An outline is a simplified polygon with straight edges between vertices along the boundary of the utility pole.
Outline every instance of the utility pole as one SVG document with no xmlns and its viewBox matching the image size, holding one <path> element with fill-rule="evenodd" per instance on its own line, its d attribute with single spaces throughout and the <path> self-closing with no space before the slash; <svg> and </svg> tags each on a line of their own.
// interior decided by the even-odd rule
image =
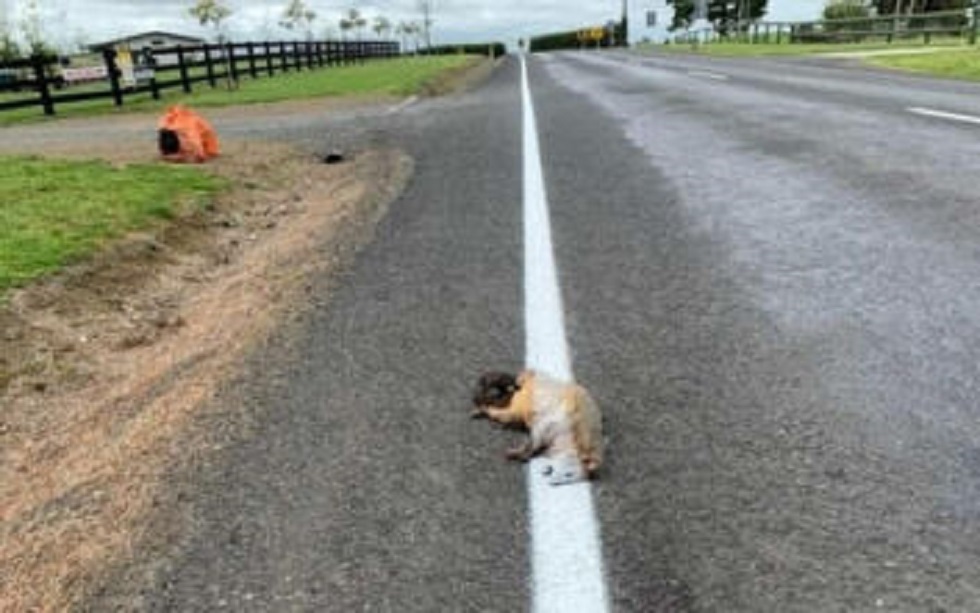
<svg viewBox="0 0 980 613">
<path fill-rule="evenodd" d="M 621 46 L 625 47 L 629 47 L 628 30 L 628 0 L 622 0 L 622 11 L 620 31 L 621 41 Z"/>
</svg>

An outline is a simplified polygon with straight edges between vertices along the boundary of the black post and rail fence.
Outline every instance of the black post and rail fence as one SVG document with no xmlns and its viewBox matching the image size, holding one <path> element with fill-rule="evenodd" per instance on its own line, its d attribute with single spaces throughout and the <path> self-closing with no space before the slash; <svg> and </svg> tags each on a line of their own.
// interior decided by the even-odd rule
<svg viewBox="0 0 980 613">
<path fill-rule="evenodd" d="M 134 50 L 124 58 L 114 49 L 105 49 L 102 54 L 102 65 L 74 68 L 62 67 L 55 56 L 39 56 L 0 63 L 0 112 L 16 109 L 36 107 L 46 115 L 52 116 L 61 105 L 100 99 L 111 100 L 115 106 L 123 106 L 129 96 L 148 94 L 158 100 L 166 89 L 179 88 L 186 94 L 205 83 L 210 88 L 233 86 L 243 78 L 271 77 L 289 72 L 320 69 L 378 59 L 398 57 L 401 53 L 399 43 L 390 41 L 285 41 L 234 43 Z"/>
<path fill-rule="evenodd" d="M 716 40 L 753 44 L 842 43 L 917 41 L 928 44 L 941 40 L 958 40 L 973 45 L 977 42 L 978 25 L 980 21 L 980 0 L 964 10 L 907 14 L 802 22 L 731 21 L 717 25 L 712 31 L 690 32 L 675 36 L 674 41 L 680 43 Z"/>
</svg>

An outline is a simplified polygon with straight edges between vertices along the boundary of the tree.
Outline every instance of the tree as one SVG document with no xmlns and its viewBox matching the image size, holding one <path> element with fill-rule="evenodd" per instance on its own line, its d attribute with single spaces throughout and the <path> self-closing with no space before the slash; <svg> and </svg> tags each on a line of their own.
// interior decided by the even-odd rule
<svg viewBox="0 0 980 613">
<path fill-rule="evenodd" d="M 352 27 L 356 30 L 358 39 L 363 39 L 363 30 L 367 24 L 367 19 L 363 16 L 360 13 L 357 9 L 350 9 L 348 12 L 348 17 L 352 23 Z"/>
<path fill-rule="evenodd" d="M 303 0 L 290 0 L 283 12 L 282 17 L 279 23 L 284 28 L 291 31 L 301 29 L 305 31 L 307 39 L 312 39 L 312 24 L 316 17 L 316 12 L 308 8 L 305 4 Z"/>
<path fill-rule="evenodd" d="M 7 5 L 4 0 L 0 0 L 0 61 L 9 61 L 21 57 L 21 50 L 10 28 L 10 24 L 8 18 Z"/>
<path fill-rule="evenodd" d="M 402 40 L 402 46 L 403 52 L 407 53 L 410 47 L 409 42 L 413 43 L 416 54 L 420 46 L 419 40 L 422 30 L 421 26 L 416 22 L 401 22 L 396 29 L 396 33 L 400 35 Z"/>
<path fill-rule="evenodd" d="M 221 0 L 197 0 L 196 4 L 189 11 L 190 15 L 197 19 L 201 26 L 213 26 L 219 44 L 225 43 L 225 37 L 221 28 L 222 22 L 231 16 L 232 12 Z M 228 54 L 223 54 L 226 65 L 226 85 L 229 90 L 237 87 L 237 83 L 233 78 L 230 63 L 231 59 Z"/>
<path fill-rule="evenodd" d="M 223 22 L 232 15 L 232 10 L 226 6 L 222 0 L 197 0 L 196 4 L 189 10 L 190 15 L 196 19 L 202 26 L 206 27 L 210 26 L 214 28 L 218 42 L 224 42 L 224 36 L 221 27 Z"/>
<path fill-rule="evenodd" d="M 342 17 L 339 21 L 339 26 L 341 31 L 342 39 L 346 40 L 346 33 L 354 27 L 354 22 L 350 19 L 346 17 Z"/>
<path fill-rule="evenodd" d="M 824 20 L 859 19 L 869 17 L 870 9 L 864 0 L 830 0 L 824 8 L 822 16 Z"/>
<path fill-rule="evenodd" d="M 367 21 L 361 14 L 359 10 L 353 8 L 348 10 L 346 17 L 342 17 L 339 22 L 342 32 L 346 32 L 353 29 L 357 31 L 358 38 L 362 38 L 362 30 L 367 25 Z"/>
<path fill-rule="evenodd" d="M 871 0 L 870 4 L 880 16 L 892 15 L 896 13 L 924 13 L 962 10 L 972 5 L 972 0 Z"/>
<path fill-rule="evenodd" d="M 385 16 L 376 16 L 372 28 L 378 37 L 381 38 L 391 31 L 392 27 L 391 23 Z"/>
<path fill-rule="evenodd" d="M 25 40 L 27 45 L 25 52 L 29 55 L 51 55 L 55 53 L 54 49 L 46 43 L 42 25 L 42 9 L 40 0 L 27 0 L 24 6 L 24 15 L 21 23 L 21 27 L 23 34 L 23 40 Z"/>
<path fill-rule="evenodd" d="M 720 34 L 727 34 L 732 28 L 745 27 L 750 23 L 762 18 L 766 14 L 768 0 L 707 0 L 707 19 Z M 674 16 L 670 30 L 687 29 L 693 22 L 695 9 L 695 0 L 666 0 L 667 4 L 674 7 Z"/>
<path fill-rule="evenodd" d="M 406 22 L 402 21 L 395 27 L 395 33 L 401 40 L 401 53 L 407 53 L 408 49 L 407 38 L 410 34 L 410 25 Z"/>
<path fill-rule="evenodd" d="M 19 46 L 13 36 L 9 31 L 2 31 L 0 34 L 0 62 L 13 60 L 21 57 L 21 51 Z"/>
</svg>

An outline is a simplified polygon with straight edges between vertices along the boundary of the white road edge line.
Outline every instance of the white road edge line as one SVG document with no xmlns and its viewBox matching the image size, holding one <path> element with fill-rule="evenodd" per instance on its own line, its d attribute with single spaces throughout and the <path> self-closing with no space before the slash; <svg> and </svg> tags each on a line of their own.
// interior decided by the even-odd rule
<svg viewBox="0 0 980 613">
<path fill-rule="evenodd" d="M 911 113 L 926 116 L 973 124 L 980 125 L 980 117 L 976 116 L 960 114 L 943 111 L 920 107 L 910 107 L 905 110 Z"/>
<path fill-rule="evenodd" d="M 586 482 L 561 486 L 551 486 L 542 473 L 547 461 L 539 458 L 531 461 L 526 469 L 530 519 L 532 579 L 532 612 L 537 613 L 603 613 L 609 610 L 603 570 L 599 529 L 590 484 Z M 526 366 L 571 381 L 572 374 L 551 235 L 546 191 L 543 176 L 535 114 L 529 86 L 525 57 L 521 56 L 523 115 L 524 261 L 526 348 Z"/>
</svg>

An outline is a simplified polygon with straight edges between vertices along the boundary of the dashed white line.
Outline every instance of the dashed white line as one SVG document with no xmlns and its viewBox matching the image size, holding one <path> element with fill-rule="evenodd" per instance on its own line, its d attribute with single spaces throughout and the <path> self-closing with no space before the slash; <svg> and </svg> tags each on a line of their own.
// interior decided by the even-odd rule
<svg viewBox="0 0 980 613">
<path fill-rule="evenodd" d="M 726 75 L 712 72 L 704 71 L 698 71 L 694 70 L 692 71 L 688 71 L 687 74 L 692 77 L 703 78 L 720 81 L 726 81 L 730 78 Z"/>
<path fill-rule="evenodd" d="M 602 562 L 600 534 L 593 501 L 591 485 L 586 482 L 560 486 L 551 486 L 543 474 L 545 460 L 537 459 L 529 463 L 527 472 L 531 541 L 532 585 L 532 610 L 536 613 L 605 613 L 608 607 Z M 572 374 L 551 235 L 546 191 L 541 162 L 535 114 L 528 81 L 526 61 L 522 55 L 524 229 L 526 352 L 526 366 L 571 381 Z"/>
<path fill-rule="evenodd" d="M 400 112 L 417 101 L 419 96 L 413 95 L 404 100 L 398 104 L 393 106 L 388 109 L 387 114 L 391 115 Z"/>
<path fill-rule="evenodd" d="M 906 110 L 911 113 L 926 116 L 965 123 L 980 125 L 980 116 L 967 115 L 932 109 L 920 107 L 910 107 Z"/>
</svg>

